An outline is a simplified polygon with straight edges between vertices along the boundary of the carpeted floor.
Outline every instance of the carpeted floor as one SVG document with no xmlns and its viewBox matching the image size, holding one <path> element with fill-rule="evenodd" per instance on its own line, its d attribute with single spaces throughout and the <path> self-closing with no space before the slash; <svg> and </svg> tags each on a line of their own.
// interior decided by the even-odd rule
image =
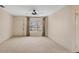
<svg viewBox="0 0 79 59">
<path fill-rule="evenodd" d="M 56 53 L 59 52 L 57 53 L 61 52 L 59 53 L 70 52 L 68 50 L 57 44 L 52 40 L 45 37 L 14 37 L 11 39 L 7 40 L 1 44 L 0 45 L 0 52 L 14 53 L 53 53 L 51 52 Z"/>
</svg>

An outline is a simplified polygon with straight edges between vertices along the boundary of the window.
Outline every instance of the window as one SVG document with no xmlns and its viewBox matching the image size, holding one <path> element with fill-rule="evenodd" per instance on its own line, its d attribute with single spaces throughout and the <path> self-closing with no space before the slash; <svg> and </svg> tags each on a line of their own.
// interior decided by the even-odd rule
<svg viewBox="0 0 79 59">
<path fill-rule="evenodd" d="M 42 24 L 41 21 L 43 21 L 39 18 L 31 18 L 30 20 L 30 24 L 29 22 L 30 26 L 29 24 L 30 31 L 41 31 L 42 29 L 41 30 L 42 26 L 41 28 Z"/>
</svg>

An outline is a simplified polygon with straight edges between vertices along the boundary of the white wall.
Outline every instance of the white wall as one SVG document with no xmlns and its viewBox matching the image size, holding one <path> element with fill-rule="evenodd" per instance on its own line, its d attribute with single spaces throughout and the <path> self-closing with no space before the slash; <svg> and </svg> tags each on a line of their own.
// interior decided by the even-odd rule
<svg viewBox="0 0 79 59">
<path fill-rule="evenodd" d="M 26 24 L 25 26 L 26 22 L 25 20 L 26 20 L 24 16 L 14 16 L 13 19 L 13 35 L 16 36 L 22 36 L 26 35 Z"/>
<path fill-rule="evenodd" d="M 73 10 L 74 11 L 72 7 L 73 6 L 65 6 L 65 7 L 53 14 L 49 16 L 48 17 L 48 37 L 50 38 L 59 44 L 71 51 L 74 51 L 75 45 L 75 20 L 74 16 L 75 18 L 74 14 Z"/>
<path fill-rule="evenodd" d="M 5 11 L 1 8 L 0 9 L 0 43 L 4 41 L 5 40 L 9 39 L 12 35 L 12 16 Z"/>
<path fill-rule="evenodd" d="M 14 16 L 13 19 L 13 36 L 26 36 L 26 31 L 27 33 L 26 29 L 27 31 L 27 17 L 25 16 L 26 17 L 22 16 Z M 37 31 L 30 31 L 30 35 L 33 36 L 41 36 L 42 32 L 43 31 L 35 32 Z M 40 20 L 41 24 L 42 22 L 42 18 L 44 17 L 38 17 L 40 18 L 35 17 L 37 18 L 31 17 L 30 16 L 30 20 Z M 47 24 L 48 26 L 47 21 L 47 17 L 46 20 L 46 37 L 47 35 Z M 42 30 L 42 24 L 40 28 Z"/>
</svg>

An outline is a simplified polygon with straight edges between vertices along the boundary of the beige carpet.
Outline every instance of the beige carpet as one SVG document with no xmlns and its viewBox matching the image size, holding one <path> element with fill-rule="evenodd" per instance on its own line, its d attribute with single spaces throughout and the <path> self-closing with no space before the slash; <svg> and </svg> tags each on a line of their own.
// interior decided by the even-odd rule
<svg viewBox="0 0 79 59">
<path fill-rule="evenodd" d="M 12 53 L 10 52 L 16 53 L 14 52 L 18 53 L 16 52 L 21 53 L 23 52 L 24 54 L 26 52 L 31 53 L 35 52 L 33 53 L 42 53 L 55 52 L 62 52 L 60 53 L 66 52 L 70 52 L 68 50 L 64 48 L 57 44 L 53 41 L 52 40 L 45 37 L 15 37 L 6 41 L 1 44 L 0 45 L 0 52 L 6 52 L 10 53 L 8 52 Z"/>
</svg>

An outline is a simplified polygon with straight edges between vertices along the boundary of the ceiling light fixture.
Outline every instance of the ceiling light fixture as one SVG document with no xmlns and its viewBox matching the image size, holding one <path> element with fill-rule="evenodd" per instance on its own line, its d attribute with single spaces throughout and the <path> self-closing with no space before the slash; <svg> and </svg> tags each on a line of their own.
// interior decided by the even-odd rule
<svg viewBox="0 0 79 59">
<path fill-rule="evenodd" d="M 33 10 L 32 14 L 34 15 L 38 15 L 37 14 L 36 10 Z"/>
</svg>

